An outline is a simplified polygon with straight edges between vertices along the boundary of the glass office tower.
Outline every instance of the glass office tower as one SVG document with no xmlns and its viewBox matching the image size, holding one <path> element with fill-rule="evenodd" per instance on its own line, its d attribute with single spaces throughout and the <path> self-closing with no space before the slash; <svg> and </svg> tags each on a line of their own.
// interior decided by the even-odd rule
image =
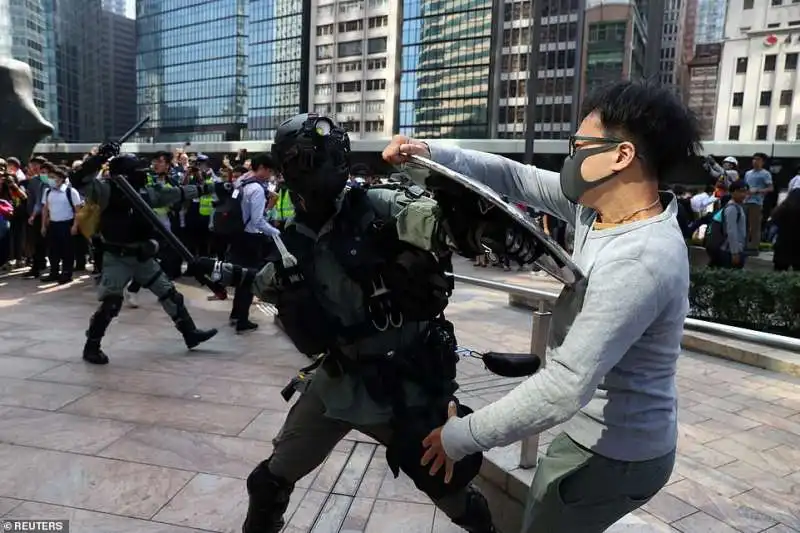
<svg viewBox="0 0 800 533">
<path fill-rule="evenodd" d="M 492 0 L 403 0 L 402 67 L 397 128 L 401 134 L 414 135 L 426 138 L 489 138 L 489 97 L 492 26 Z"/>
<path fill-rule="evenodd" d="M 166 143 L 187 140 L 212 142 L 241 140 L 247 121 L 246 21 L 246 0 L 138 0 L 137 5 L 137 100 L 140 116 L 150 115 L 151 120 L 139 135 L 140 139 Z"/>
<path fill-rule="evenodd" d="M 248 101 L 249 105 L 248 128 L 248 140 L 271 139 L 278 125 L 286 119 L 307 109 L 307 74 L 308 70 L 307 41 L 304 37 L 304 4 L 305 0 L 249 0 L 248 60 Z M 304 63 L 304 50 L 306 58 Z"/>
</svg>

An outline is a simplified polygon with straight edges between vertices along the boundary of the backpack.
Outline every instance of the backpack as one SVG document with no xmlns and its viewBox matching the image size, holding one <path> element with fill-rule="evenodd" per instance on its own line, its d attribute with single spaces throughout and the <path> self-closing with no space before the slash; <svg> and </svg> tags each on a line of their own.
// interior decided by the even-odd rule
<svg viewBox="0 0 800 533">
<path fill-rule="evenodd" d="M 215 233 L 224 236 L 232 236 L 242 234 L 250 220 L 245 220 L 242 208 L 242 204 L 245 188 L 252 183 L 256 183 L 255 178 L 249 178 L 242 181 L 241 185 L 229 195 L 221 199 L 214 211 L 212 223 Z"/>
<path fill-rule="evenodd" d="M 727 233 L 725 225 L 725 213 L 726 205 L 713 214 L 709 223 L 704 237 L 706 250 L 711 253 L 716 253 L 720 252 L 727 238 Z M 741 210 L 737 208 L 737 222 L 741 216 Z"/>
<path fill-rule="evenodd" d="M 74 215 L 75 213 L 75 207 L 74 202 L 72 196 L 72 187 L 68 185 L 66 191 L 66 196 L 71 209 Z M 46 202 L 52 189 L 48 188 L 45 192 L 45 202 Z"/>
</svg>

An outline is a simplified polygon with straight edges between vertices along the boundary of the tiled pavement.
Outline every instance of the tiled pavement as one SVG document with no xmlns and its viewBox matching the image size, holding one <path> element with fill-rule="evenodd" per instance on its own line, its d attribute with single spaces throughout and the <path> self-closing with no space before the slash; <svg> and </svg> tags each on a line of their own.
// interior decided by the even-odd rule
<svg viewBox="0 0 800 533">
<path fill-rule="evenodd" d="M 296 368 L 307 362 L 264 317 L 257 317 L 263 327 L 251 336 L 237 337 L 225 326 L 229 303 L 207 302 L 204 291 L 190 286 L 183 289 L 199 325 L 221 325 L 222 333 L 201 350 L 188 355 L 152 297 L 143 297 L 143 308 L 124 311 L 111 330 L 106 345 L 112 361 L 107 368 L 88 367 L 79 360 L 84 328 L 95 303 L 88 278 L 62 288 L 14 278 L 0 278 L 0 517 L 70 518 L 74 533 L 188 533 L 192 531 L 238 532 L 246 503 L 244 479 L 251 468 L 270 453 L 270 439 L 279 427 L 287 408 L 277 393 Z M 654 531 L 770 533 L 800 532 L 800 380 L 694 354 L 686 354 L 680 362 L 680 456 L 671 483 L 637 515 L 652 525 Z M 317 471 L 302 481 L 293 497 L 286 532 L 460 532 L 403 478 L 395 480 L 388 474 L 382 452 L 364 436 L 351 434 Z M 504 295 L 460 285 L 448 317 L 458 325 L 460 344 L 476 349 L 526 350 L 529 342 L 530 315 L 508 307 Z M 502 396 L 514 383 L 489 376 L 476 360 L 465 359 L 460 368 L 463 398 L 475 408 Z M 493 457 L 515 465 L 516 447 L 493 452 Z M 491 270 L 466 270 L 467 274 L 491 276 Z M 554 433 L 547 432 L 540 441 L 545 446 Z"/>
</svg>

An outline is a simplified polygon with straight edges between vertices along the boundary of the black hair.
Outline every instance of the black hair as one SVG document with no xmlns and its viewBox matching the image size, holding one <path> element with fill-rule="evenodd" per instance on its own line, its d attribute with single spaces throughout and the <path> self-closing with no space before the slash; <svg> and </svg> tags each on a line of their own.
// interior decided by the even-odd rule
<svg viewBox="0 0 800 533">
<path fill-rule="evenodd" d="M 34 157 L 30 159 L 30 163 L 32 163 L 40 165 L 47 163 L 47 159 L 42 156 L 34 156 Z"/>
<path fill-rule="evenodd" d="M 762 161 L 766 162 L 768 158 L 768 155 L 765 153 L 761 152 L 757 152 L 753 154 L 753 158 L 759 157 L 758 158 L 762 159 Z"/>
<path fill-rule="evenodd" d="M 173 159 L 173 153 L 168 151 L 159 151 L 155 153 L 151 159 L 154 160 L 163 158 L 167 163 L 171 163 Z"/>
<path fill-rule="evenodd" d="M 750 189 L 744 180 L 737 180 L 732 183 L 729 187 L 729 192 L 732 193 L 736 191 L 744 189 L 745 190 Z"/>
<path fill-rule="evenodd" d="M 660 180 L 670 177 L 675 171 L 695 158 L 702 149 L 699 124 L 696 116 L 671 89 L 648 81 L 622 81 L 600 89 L 584 100 L 582 118 L 596 112 L 608 135 L 632 142 L 646 167 Z"/>
<path fill-rule="evenodd" d="M 256 156 L 252 157 L 251 162 L 251 169 L 256 172 L 260 167 L 264 167 L 270 170 L 276 170 L 274 160 L 270 153 L 263 153 Z"/>
<path fill-rule="evenodd" d="M 704 191 L 707 194 L 712 194 L 716 188 L 714 183 L 713 185 L 710 183 L 705 186 Z"/>
<path fill-rule="evenodd" d="M 245 166 L 241 165 L 240 165 L 233 167 L 233 172 L 241 174 L 245 174 L 249 171 L 248 170 Z"/>
</svg>

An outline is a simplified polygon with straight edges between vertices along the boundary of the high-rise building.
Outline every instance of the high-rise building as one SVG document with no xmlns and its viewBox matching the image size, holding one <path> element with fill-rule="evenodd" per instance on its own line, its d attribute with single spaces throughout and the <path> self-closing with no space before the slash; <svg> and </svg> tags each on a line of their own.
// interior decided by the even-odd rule
<svg viewBox="0 0 800 533">
<path fill-rule="evenodd" d="M 538 45 L 535 119 L 533 126 L 535 138 L 555 139 L 568 137 L 574 129 L 578 85 L 579 24 L 582 17 L 580 0 L 539 0 L 541 21 Z M 492 100 L 494 105 L 491 114 L 498 138 L 524 138 L 527 127 L 526 110 L 528 103 L 527 86 L 530 68 L 531 32 L 534 19 L 532 0 L 506 0 L 503 6 L 503 31 L 495 42 L 500 54 L 500 69 L 494 69 L 493 75 L 498 88 L 495 92 L 500 96 Z"/>
<path fill-rule="evenodd" d="M 399 106 L 395 129 L 403 134 L 432 138 L 490 138 L 489 102 L 496 96 L 490 94 L 492 51 L 492 0 L 402 0 L 403 19 Z M 517 83 L 513 91 L 509 88 L 505 98 L 516 98 L 521 84 Z"/>
<path fill-rule="evenodd" d="M 722 49 L 722 45 L 719 43 L 697 44 L 693 58 L 688 64 L 687 74 L 688 78 L 686 95 L 688 105 L 696 114 L 700 123 L 702 138 L 707 141 L 713 139 L 717 102 L 717 92 L 719 80 L 719 71 Z"/>
<path fill-rule="evenodd" d="M 662 29 L 659 76 L 659 80 L 662 85 L 669 86 L 679 93 L 681 86 L 681 78 L 683 63 L 683 36 L 685 20 L 686 0 L 665 0 L 665 6 Z"/>
<path fill-rule="evenodd" d="M 396 96 L 396 66 L 398 61 L 400 17 L 396 1 L 380 0 L 319 0 L 312 11 L 311 56 L 309 64 L 310 74 L 314 82 L 310 88 L 311 107 L 318 113 L 335 117 L 350 133 L 352 139 L 391 136 L 394 117 L 394 103 Z"/>
<path fill-rule="evenodd" d="M 113 10 L 103 9 L 100 14 L 99 39 L 105 45 L 99 50 L 100 62 L 99 80 L 94 80 L 102 86 L 103 117 L 102 129 L 94 132 L 87 132 L 86 141 L 98 141 L 101 134 L 103 138 L 118 138 L 137 122 L 136 63 L 136 21 L 128 16 L 124 8 L 124 2 L 118 2 L 119 5 L 112 5 Z"/>
<path fill-rule="evenodd" d="M 53 82 L 51 78 L 52 72 L 48 59 L 52 51 L 50 47 L 48 17 L 44 0 L 29 0 L 25 2 L 17 1 L 7 2 L 6 12 L 10 21 L 10 31 L 6 35 L 11 35 L 11 56 L 15 59 L 26 63 L 30 66 L 33 80 L 33 98 L 36 106 L 49 121 L 54 122 L 53 117 L 57 116 L 57 103 L 53 100 L 50 88 Z"/>
<path fill-rule="evenodd" d="M 10 6 L 10 0 L 0 0 L 0 56 L 7 57 L 12 56 L 12 24 Z"/>
<path fill-rule="evenodd" d="M 583 77 L 581 87 L 582 97 L 596 89 L 622 79 L 638 79 L 645 76 L 647 65 L 647 36 L 648 24 L 638 3 L 634 1 L 619 0 L 615 1 L 588 0 L 585 16 L 583 56 L 580 61 L 583 66 Z"/>
<path fill-rule="evenodd" d="M 731 0 L 697 0 L 697 9 L 695 37 L 695 43 L 700 44 L 713 43 L 722 41 L 725 31 L 725 26 L 726 12 L 728 4 Z M 766 4 L 767 0 L 761 0 L 762 3 Z"/>
<path fill-rule="evenodd" d="M 309 50 L 309 20 L 312 4 L 311 0 L 250 0 L 248 5 L 247 92 L 248 105 L 247 136 L 250 140 L 273 139 L 275 130 L 280 123 L 294 115 L 308 110 Z"/>
<path fill-rule="evenodd" d="M 725 35 L 719 72 L 719 94 L 715 124 L 714 140 L 749 141 L 800 141 L 800 77 L 797 72 L 800 54 L 800 7 L 793 6 L 786 0 L 759 1 L 749 0 L 730 0 L 725 25 Z"/>
<path fill-rule="evenodd" d="M 152 118 L 140 134 L 141 138 L 164 142 L 197 141 L 227 141 L 242 140 L 247 124 L 247 0 L 138 0 L 137 5 L 137 99 L 140 116 L 148 115 Z"/>
</svg>

